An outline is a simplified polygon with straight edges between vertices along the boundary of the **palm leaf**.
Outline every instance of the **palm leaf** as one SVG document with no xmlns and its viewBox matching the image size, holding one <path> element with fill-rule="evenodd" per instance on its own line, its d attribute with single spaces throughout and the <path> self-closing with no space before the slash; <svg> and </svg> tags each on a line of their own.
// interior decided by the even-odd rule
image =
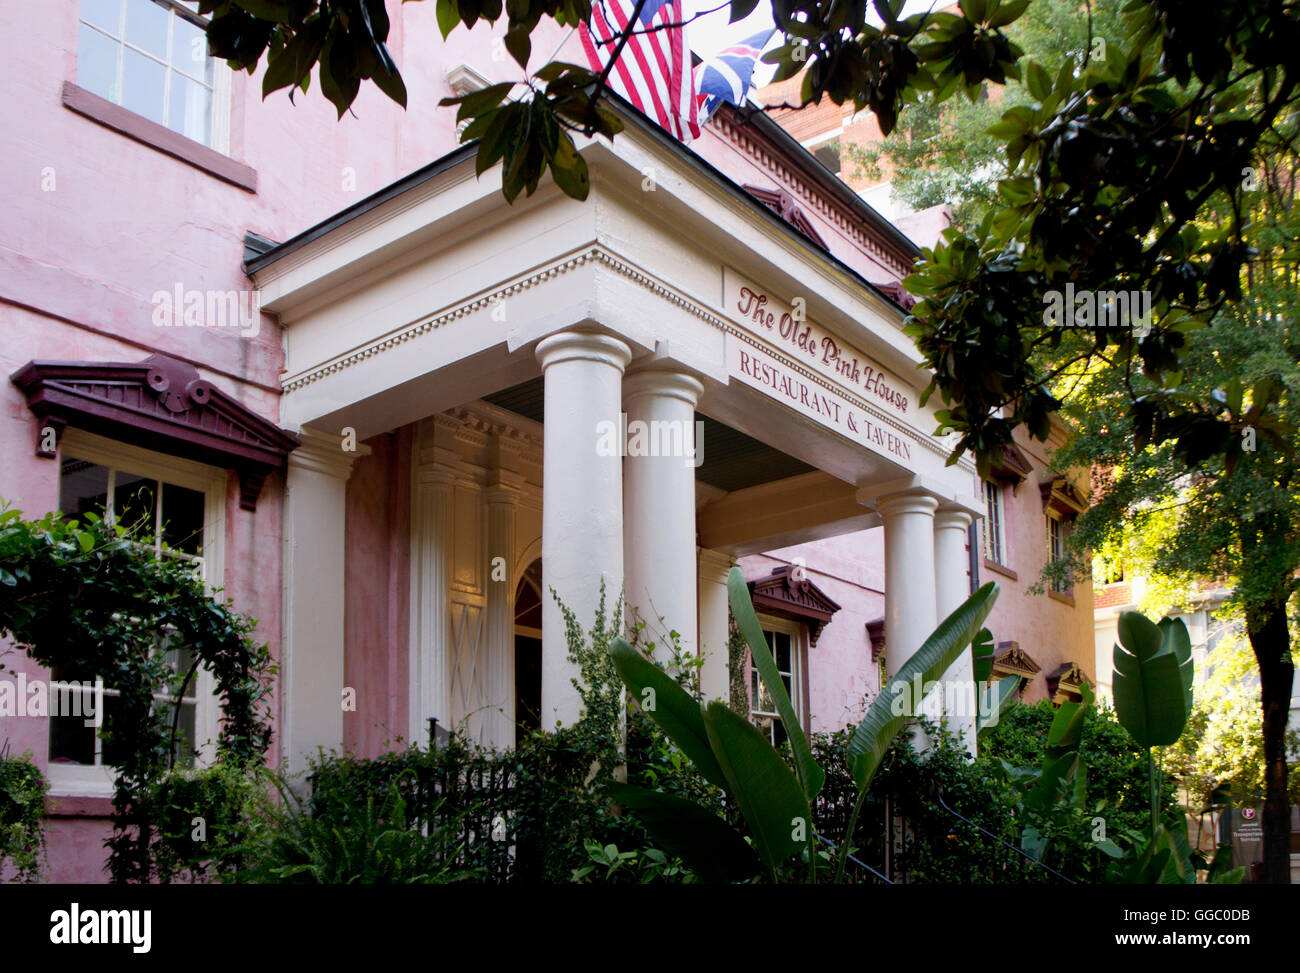
<svg viewBox="0 0 1300 973">
<path fill-rule="evenodd" d="M 720 763 L 754 841 L 755 848 L 766 865 L 774 870 L 806 846 L 812 835 L 811 810 L 799 782 L 769 740 L 747 720 L 733 712 L 724 702 L 714 700 L 704 709 L 704 720 L 712 747 Z M 794 835 L 800 830 L 806 840 L 798 841 Z"/>
<path fill-rule="evenodd" d="M 807 802 L 811 803 L 820 792 L 825 780 L 825 772 L 814 759 L 809 744 L 786 691 L 749 596 L 748 588 L 741 570 L 734 566 L 728 574 L 728 593 L 733 616 L 751 651 L 755 668 L 772 698 L 791 746 L 797 775 Z"/>
<path fill-rule="evenodd" d="M 916 677 L 924 684 L 938 679 L 972 642 L 993 607 L 1000 590 L 996 582 L 988 582 L 973 594 L 938 626 L 917 652 L 908 659 L 872 703 L 866 715 L 853 732 L 846 755 L 851 773 L 860 794 L 864 793 L 892 741 L 908 722 L 909 713 L 895 713 L 894 701 L 899 692 L 908 692 Z"/>
</svg>

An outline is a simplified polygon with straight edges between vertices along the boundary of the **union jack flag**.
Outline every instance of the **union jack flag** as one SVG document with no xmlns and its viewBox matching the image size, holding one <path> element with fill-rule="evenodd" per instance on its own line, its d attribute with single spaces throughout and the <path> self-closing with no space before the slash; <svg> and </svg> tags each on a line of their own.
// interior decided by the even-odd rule
<svg viewBox="0 0 1300 973">
<path fill-rule="evenodd" d="M 702 126 L 723 101 L 740 106 L 744 101 L 751 85 L 757 62 L 765 46 L 777 30 L 773 27 L 723 49 L 695 68 L 695 86 L 699 103 L 698 123 Z"/>
<path fill-rule="evenodd" d="M 698 104 L 691 67 L 691 55 L 681 26 L 666 27 L 683 24 L 682 0 L 645 0 L 634 29 L 608 79 L 609 87 L 684 143 L 699 136 Z M 616 49 L 618 36 L 627 29 L 632 14 L 636 7 L 635 0 L 595 0 L 589 25 L 580 25 L 579 32 L 589 66 L 596 71 L 604 70 Z"/>
</svg>

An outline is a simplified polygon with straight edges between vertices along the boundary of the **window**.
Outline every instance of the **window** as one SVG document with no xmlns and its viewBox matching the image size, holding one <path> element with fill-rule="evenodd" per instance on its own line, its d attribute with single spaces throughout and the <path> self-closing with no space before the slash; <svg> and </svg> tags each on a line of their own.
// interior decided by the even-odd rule
<svg viewBox="0 0 1300 973">
<path fill-rule="evenodd" d="M 199 143 L 223 151 L 223 133 L 217 110 L 228 98 L 228 70 L 208 55 L 204 19 L 197 15 L 198 3 L 175 0 L 81 0 L 78 46 L 77 85 L 89 91 Z"/>
<path fill-rule="evenodd" d="M 802 649 L 801 626 L 796 623 L 778 619 L 761 618 L 764 634 L 784 686 L 799 720 L 804 720 L 802 668 Z M 788 738 L 772 698 L 753 663 L 751 654 L 748 667 L 751 721 L 778 747 Z"/>
<path fill-rule="evenodd" d="M 1047 528 L 1049 551 L 1049 561 L 1053 564 L 1066 560 L 1065 546 L 1068 535 L 1068 525 L 1060 518 L 1049 512 L 1047 516 Z M 1068 579 L 1052 579 L 1052 590 L 1059 593 L 1067 593 L 1072 589 Z"/>
<path fill-rule="evenodd" d="M 144 525 L 155 555 L 188 561 L 198 576 L 214 587 L 221 582 L 220 529 L 225 497 L 225 473 L 196 463 L 160 455 L 71 429 L 66 432 L 61 450 L 59 509 L 70 516 L 93 512 L 122 525 Z M 50 680 L 50 698 L 81 696 L 81 708 L 62 707 L 50 718 L 49 767 L 53 794 L 108 794 L 111 790 L 115 755 L 92 721 L 84 717 L 95 693 L 101 693 L 104 712 L 112 712 L 120 693 L 117 687 L 96 682 L 98 674 L 55 667 Z M 193 651 L 162 636 L 158 646 L 174 673 L 172 682 L 155 693 L 156 706 L 166 713 L 168 725 L 176 725 L 176 764 L 189 765 L 212 758 L 217 732 L 217 709 L 212 678 L 203 668 L 196 671 L 177 707 L 176 695 L 194 663 Z"/>
<path fill-rule="evenodd" d="M 986 513 L 983 523 L 983 536 L 985 556 L 988 560 L 1001 565 L 1006 564 L 1003 506 L 1003 486 L 995 481 L 983 481 L 983 489 Z"/>
</svg>

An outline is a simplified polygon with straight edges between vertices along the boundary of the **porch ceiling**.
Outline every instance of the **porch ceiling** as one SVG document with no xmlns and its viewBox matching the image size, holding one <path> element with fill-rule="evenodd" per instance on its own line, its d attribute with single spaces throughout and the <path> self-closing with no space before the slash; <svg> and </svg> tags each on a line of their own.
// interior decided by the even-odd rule
<svg viewBox="0 0 1300 973">
<path fill-rule="evenodd" d="M 702 462 L 696 471 L 697 480 L 727 492 L 740 490 L 813 471 L 813 467 L 726 424 L 697 412 L 695 420 L 704 422 L 702 442 L 703 450 Z M 544 423 L 544 385 L 540 377 L 484 397 L 486 401 L 540 423 Z"/>
</svg>

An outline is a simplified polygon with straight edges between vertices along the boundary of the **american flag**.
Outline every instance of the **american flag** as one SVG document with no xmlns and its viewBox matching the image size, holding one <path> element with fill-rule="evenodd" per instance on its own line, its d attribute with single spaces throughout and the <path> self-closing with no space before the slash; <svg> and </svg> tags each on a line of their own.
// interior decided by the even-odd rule
<svg viewBox="0 0 1300 973">
<path fill-rule="evenodd" d="M 681 26 L 667 28 L 663 25 L 683 23 L 682 0 L 645 0 L 636 25 L 608 79 L 609 87 L 684 143 L 699 136 L 698 104 L 691 67 L 691 55 Z M 619 34 L 626 30 L 636 6 L 635 0 L 595 0 L 589 25 L 580 25 L 579 32 L 589 66 L 596 71 L 603 70 L 613 55 Z"/>
<path fill-rule="evenodd" d="M 752 82 L 754 70 L 765 46 L 777 30 L 773 27 L 725 48 L 695 68 L 695 81 L 699 110 L 698 124 L 703 125 L 723 101 L 740 106 L 744 101 Z"/>
</svg>

